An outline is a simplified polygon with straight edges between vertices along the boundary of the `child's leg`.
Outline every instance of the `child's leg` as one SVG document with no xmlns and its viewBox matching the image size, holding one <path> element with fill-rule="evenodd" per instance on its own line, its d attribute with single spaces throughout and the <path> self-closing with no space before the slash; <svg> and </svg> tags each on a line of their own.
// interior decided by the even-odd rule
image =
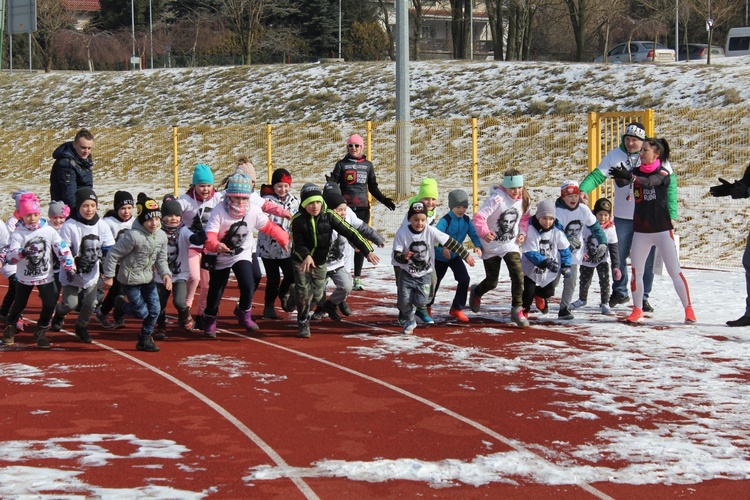
<svg viewBox="0 0 750 500">
<path fill-rule="evenodd" d="M 688 285 L 680 266 L 672 231 L 657 233 L 657 240 L 656 244 L 662 256 L 666 268 L 673 282 L 674 287 L 682 303 L 683 307 L 692 306 Z"/>
<path fill-rule="evenodd" d="M 12 273 L 12 275 L 8 277 L 8 289 L 3 299 L 2 304 L 0 307 L 0 316 L 8 316 L 10 310 L 13 303 L 15 299 L 16 289 L 15 285 L 17 281 L 16 275 Z"/>
<path fill-rule="evenodd" d="M 189 263 L 189 278 L 187 282 L 187 301 L 188 307 L 192 307 L 194 296 L 201 279 L 201 268 L 200 264 L 201 260 L 201 250 L 190 248 L 188 261 Z"/>
<path fill-rule="evenodd" d="M 15 328 L 16 323 L 26 307 L 27 306 L 29 297 L 34 287 L 29 285 L 25 285 L 15 280 L 14 293 L 15 297 L 8 314 L 8 325 Z"/>
<path fill-rule="evenodd" d="M 212 276 L 210 271 L 206 269 L 200 268 L 200 288 L 198 297 L 197 310 L 198 314 L 202 314 L 206 307 L 209 287 Z M 227 286 L 225 282 L 224 287 Z"/>
<path fill-rule="evenodd" d="M 38 293 L 42 303 L 41 311 L 38 319 L 37 329 L 44 329 L 48 328 L 56 306 L 58 293 L 57 285 L 53 282 L 42 285 L 37 285 Z"/>
<path fill-rule="evenodd" d="M 571 273 L 568 278 L 564 278 L 563 283 L 563 291 L 561 296 L 560 309 L 568 309 L 575 290 L 578 279 L 578 270 L 579 266 L 575 264 L 571 265 Z"/>
<path fill-rule="evenodd" d="M 418 278 L 414 278 L 416 287 L 413 288 L 412 295 L 412 304 L 417 308 L 425 308 L 429 299 L 429 294 L 431 286 L 431 276 L 430 274 Z"/>
<path fill-rule="evenodd" d="M 187 282 L 184 280 L 179 280 L 172 283 L 172 292 L 171 290 L 173 304 L 181 318 L 187 312 L 189 312 L 189 308 L 187 305 Z"/>
<path fill-rule="evenodd" d="M 157 290 L 156 283 L 153 281 L 151 282 L 140 286 L 141 295 L 145 304 L 147 310 L 147 314 L 143 321 L 141 335 L 150 336 L 153 332 L 155 325 L 161 309 L 159 297 Z"/>
<path fill-rule="evenodd" d="M 596 268 L 597 273 L 599 278 L 601 305 L 608 304 L 609 298 L 611 294 L 610 285 L 610 263 L 605 261 L 599 263 Z M 590 284 L 591 280 L 590 278 L 589 282 Z"/>
<path fill-rule="evenodd" d="M 170 295 L 170 291 L 166 289 L 163 283 L 157 283 L 157 293 L 159 297 L 160 305 L 160 312 L 158 316 L 156 325 L 161 329 L 166 328 L 166 309 L 168 301 Z"/>
<path fill-rule="evenodd" d="M 509 252 L 503 258 L 508 268 L 511 281 L 512 307 L 521 307 L 523 299 L 523 273 L 521 263 L 521 254 L 518 252 Z"/>
<path fill-rule="evenodd" d="M 536 289 L 536 283 L 530 278 L 524 275 L 523 279 L 524 281 L 523 285 L 522 300 L 522 305 L 524 310 L 529 311 L 534 300 Z"/>
<path fill-rule="evenodd" d="M 466 305 L 470 281 L 470 277 L 465 264 L 461 258 L 456 256 L 446 263 L 452 270 L 454 277 L 457 282 L 456 290 L 451 307 L 453 309 L 463 310 Z"/>
<path fill-rule="evenodd" d="M 353 282 L 350 274 L 344 266 L 339 268 L 328 274 L 336 288 L 331 294 L 328 300 L 333 304 L 337 305 L 344 301 L 352 291 Z"/>
<path fill-rule="evenodd" d="M 83 295 L 81 309 L 79 312 L 76 324 L 77 326 L 86 327 L 89 323 L 93 312 L 97 303 L 98 283 L 95 283 L 87 288 L 81 290 Z"/>
<path fill-rule="evenodd" d="M 323 297 L 325 290 L 325 280 L 327 272 L 324 265 L 312 268 L 307 272 L 303 273 L 301 270 L 301 263 L 295 263 L 295 292 L 297 297 L 298 323 L 307 321 L 312 303 L 316 303 Z"/>
<path fill-rule="evenodd" d="M 397 288 L 397 305 L 399 312 L 399 319 L 405 323 L 409 323 L 415 320 L 415 312 L 413 295 L 415 294 L 415 290 L 420 284 L 407 272 L 402 269 L 399 274 L 399 280 Z"/>
<path fill-rule="evenodd" d="M 238 305 L 239 311 L 249 311 L 252 306 L 252 300 L 254 289 L 255 278 L 253 262 L 245 260 L 240 260 L 233 265 L 232 268 L 238 283 L 240 294 Z"/>
<path fill-rule="evenodd" d="M 498 284 L 498 279 L 502 261 L 499 255 L 488 259 L 484 259 L 483 263 L 485 271 L 485 277 L 474 289 L 474 293 L 477 297 L 481 297 L 487 292 L 496 288 Z"/>
<path fill-rule="evenodd" d="M 542 287 L 536 286 L 535 294 L 541 298 L 548 299 L 555 295 L 555 283 L 554 281 Z"/>
<path fill-rule="evenodd" d="M 582 302 L 587 302 L 588 292 L 593 278 L 594 268 L 589 266 L 583 266 L 583 264 L 580 268 L 579 291 L 579 300 Z M 607 293 L 606 300 L 601 303 L 608 302 L 609 298 L 609 293 Z M 601 278 L 600 281 L 601 284 Z"/>
<path fill-rule="evenodd" d="M 260 266 L 260 262 L 257 256 L 257 252 L 252 254 L 252 261 L 251 261 L 253 281 L 253 286 L 251 292 L 251 302 L 252 300 L 252 296 L 259 287 L 261 280 L 263 276 L 262 271 Z"/>
<path fill-rule="evenodd" d="M 264 305 L 271 308 L 274 304 L 277 296 L 282 296 L 280 285 L 281 280 L 280 263 L 279 259 L 262 258 L 266 274 L 266 280 L 264 296 Z"/>
<path fill-rule="evenodd" d="M 220 301 L 226 287 L 231 270 L 231 268 L 224 269 L 216 269 L 212 271 L 212 275 L 208 285 L 207 299 L 203 314 L 210 317 L 215 318 L 218 312 Z"/>
<path fill-rule="evenodd" d="M 78 296 L 80 289 L 77 287 L 69 285 L 65 285 L 62 289 L 62 294 L 61 301 L 57 306 L 55 313 L 55 316 L 62 320 L 68 313 L 76 308 L 78 304 Z"/>
<path fill-rule="evenodd" d="M 107 293 L 99 308 L 99 312 L 105 316 L 109 314 L 112 310 L 114 306 L 114 300 L 116 296 L 123 295 L 122 286 L 116 278 L 113 280 L 113 284 Z M 116 268 L 119 269 L 119 266 Z"/>
<path fill-rule="evenodd" d="M 435 259 L 434 267 L 435 271 L 436 281 L 434 287 L 434 292 L 431 297 L 428 303 L 428 306 L 432 306 L 434 302 L 436 295 L 443 278 L 445 275 L 449 266 L 449 261 L 439 260 Z"/>
<path fill-rule="evenodd" d="M 281 259 L 278 262 L 283 274 L 283 278 L 279 287 L 278 292 L 278 297 L 285 297 L 289 292 L 291 285 L 294 284 L 294 267 L 293 262 L 291 257 L 283 259 Z"/>
</svg>

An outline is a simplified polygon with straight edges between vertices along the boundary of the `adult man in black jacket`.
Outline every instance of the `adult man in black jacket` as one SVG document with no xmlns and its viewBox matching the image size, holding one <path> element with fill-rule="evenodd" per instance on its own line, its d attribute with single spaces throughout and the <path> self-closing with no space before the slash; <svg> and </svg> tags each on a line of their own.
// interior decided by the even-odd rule
<svg viewBox="0 0 750 500">
<path fill-rule="evenodd" d="M 53 156 L 55 160 L 50 173 L 50 199 L 54 201 L 62 201 L 72 209 L 75 205 L 75 192 L 82 187 L 93 188 L 93 168 L 94 162 L 91 153 L 94 142 L 93 134 L 88 130 L 84 128 L 77 133 L 73 141 L 63 143 L 54 151 Z"/>
</svg>

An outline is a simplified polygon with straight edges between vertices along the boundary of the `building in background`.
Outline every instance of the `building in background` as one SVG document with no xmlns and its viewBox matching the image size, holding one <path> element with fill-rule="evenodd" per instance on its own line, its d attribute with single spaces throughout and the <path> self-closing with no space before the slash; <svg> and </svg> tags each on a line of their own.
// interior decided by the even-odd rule
<svg viewBox="0 0 750 500">
<path fill-rule="evenodd" d="M 72 13 L 76 20 L 75 28 L 80 31 L 83 30 L 90 21 L 95 13 L 101 10 L 99 0 L 63 0 L 63 7 Z"/>
</svg>

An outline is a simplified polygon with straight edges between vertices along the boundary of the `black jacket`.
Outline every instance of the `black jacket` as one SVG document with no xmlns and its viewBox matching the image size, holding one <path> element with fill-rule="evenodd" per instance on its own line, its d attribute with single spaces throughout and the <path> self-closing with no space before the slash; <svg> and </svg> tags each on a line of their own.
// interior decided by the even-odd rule
<svg viewBox="0 0 750 500">
<path fill-rule="evenodd" d="M 301 207 L 291 220 L 291 232 L 293 244 L 292 257 L 295 262 L 301 262 L 310 254 L 317 267 L 326 263 L 332 240 L 332 233 L 334 229 L 346 239 L 366 257 L 372 250 L 372 246 L 365 238 L 334 211 L 326 209 L 325 205 L 320 214 L 314 218 Z"/>
<path fill-rule="evenodd" d="M 94 163 L 91 155 L 86 160 L 80 158 L 74 149 L 72 141 L 61 144 L 53 153 L 54 162 L 50 175 L 50 200 L 55 201 L 64 201 L 73 211 L 75 206 L 75 193 L 77 189 L 84 187 L 93 188 L 93 174 L 92 170 Z"/>
<path fill-rule="evenodd" d="M 331 180 L 339 185 L 348 206 L 354 209 L 359 208 L 369 208 L 368 190 L 379 202 L 384 203 L 388 199 L 379 189 L 374 168 L 371 162 L 364 157 L 356 159 L 347 154 L 343 159 L 337 162 L 330 176 Z"/>
</svg>

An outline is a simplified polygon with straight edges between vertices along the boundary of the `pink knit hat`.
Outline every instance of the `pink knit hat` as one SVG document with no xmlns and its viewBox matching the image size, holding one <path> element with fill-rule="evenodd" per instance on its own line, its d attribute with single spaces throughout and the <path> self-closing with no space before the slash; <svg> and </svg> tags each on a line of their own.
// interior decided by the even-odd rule
<svg viewBox="0 0 750 500">
<path fill-rule="evenodd" d="M 29 192 L 22 195 L 19 200 L 19 214 L 21 218 L 25 217 L 26 215 L 34 213 L 41 214 L 41 209 L 39 200 L 35 194 Z"/>
<path fill-rule="evenodd" d="M 365 145 L 363 139 L 360 135 L 356 134 L 352 134 L 347 140 L 347 144 L 356 144 L 361 146 Z"/>
</svg>

